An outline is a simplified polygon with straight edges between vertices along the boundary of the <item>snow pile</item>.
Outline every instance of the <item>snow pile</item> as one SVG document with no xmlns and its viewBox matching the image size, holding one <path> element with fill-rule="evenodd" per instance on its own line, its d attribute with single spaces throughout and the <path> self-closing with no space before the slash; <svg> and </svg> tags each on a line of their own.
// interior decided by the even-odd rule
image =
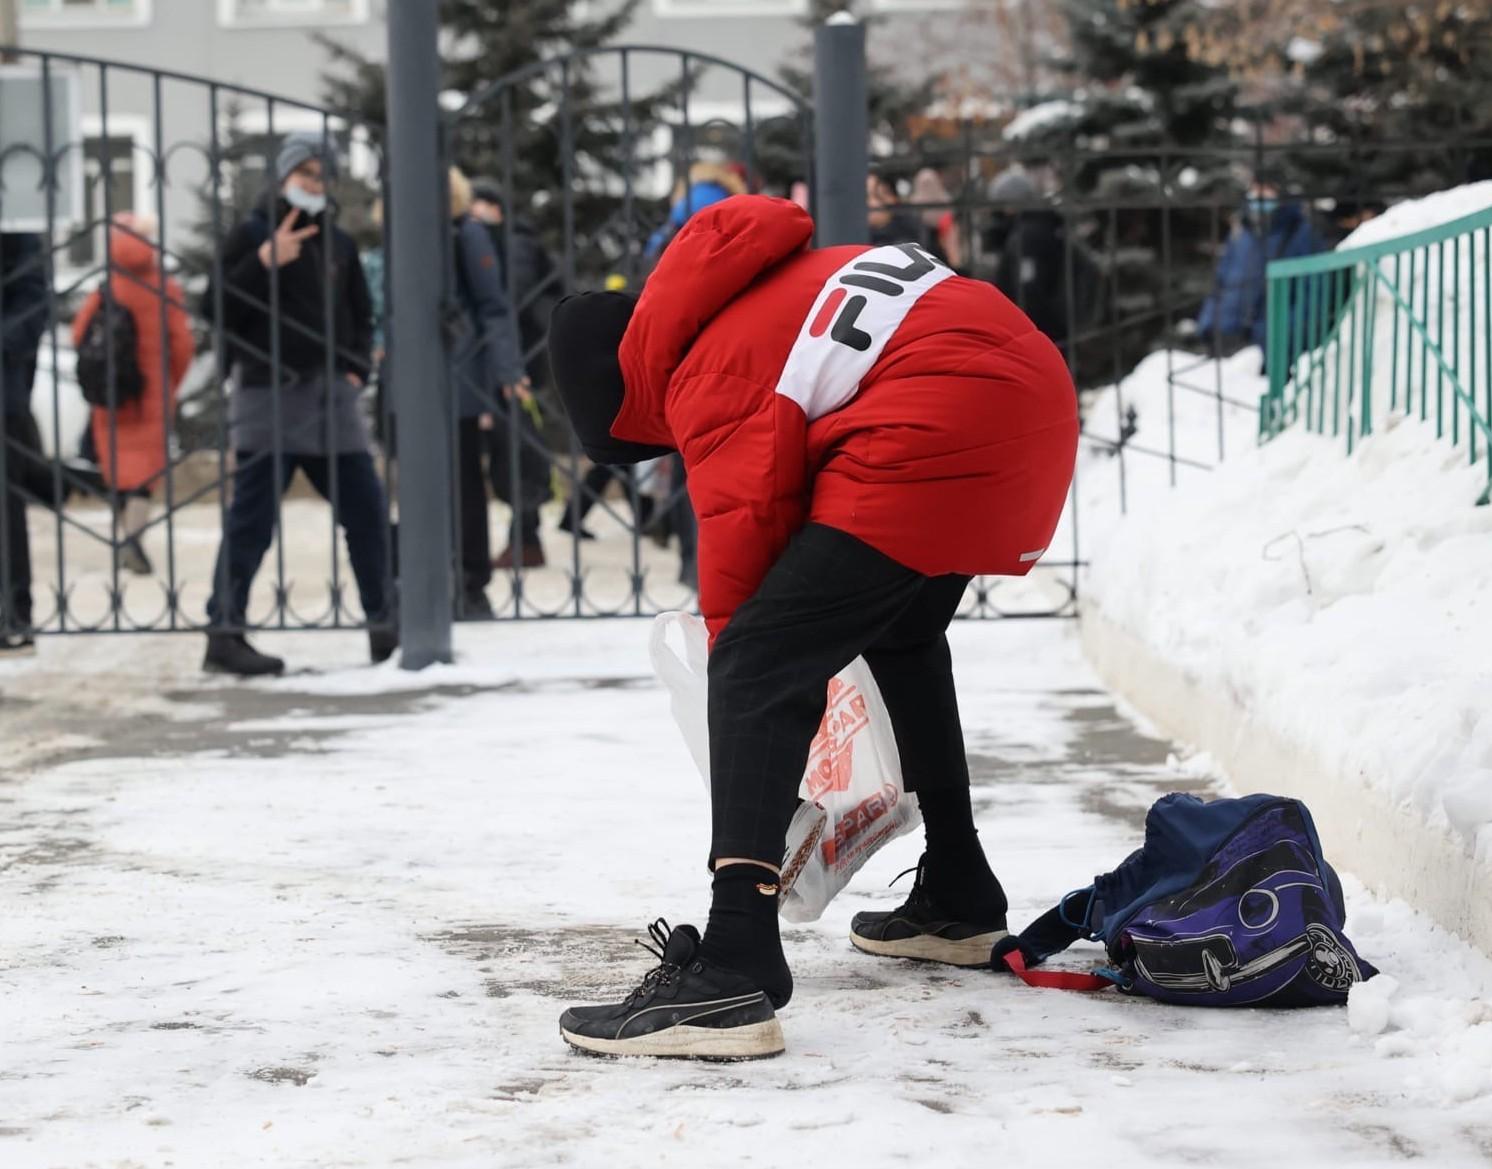
<svg viewBox="0 0 1492 1169">
<path fill-rule="evenodd" d="M 1058 99 L 1035 105 L 1021 112 L 1004 127 L 1003 136 L 1006 141 L 1017 142 L 1056 130 L 1066 125 L 1076 124 L 1084 115 L 1085 107 L 1077 102 L 1062 99 Z"/>
<path fill-rule="evenodd" d="M 1347 458 L 1342 440 L 1294 429 L 1262 448 L 1256 446 L 1254 406 L 1265 387 L 1258 350 L 1249 349 L 1213 368 L 1186 354 L 1153 354 L 1125 383 L 1096 397 L 1087 414 L 1089 434 L 1111 441 L 1135 424 L 1124 457 L 1115 459 L 1099 442 L 1086 445 L 1079 466 L 1085 601 L 1206 690 L 1224 694 L 1285 741 L 1307 750 L 1332 774 L 1360 776 L 1395 804 L 1410 804 L 1425 822 L 1452 832 L 1483 863 L 1492 859 L 1492 661 L 1492 509 L 1473 506 L 1486 484 L 1484 467 L 1469 467 L 1465 448 L 1437 436 L 1433 425 L 1378 410 L 1373 433 Z M 1350 246 L 1415 231 L 1492 204 L 1492 184 L 1481 184 L 1400 207 L 1360 230 Z M 1393 332 L 1380 317 L 1378 340 Z"/>
<path fill-rule="evenodd" d="M 1444 993 L 1446 986 L 1463 985 L 1458 972 L 1447 970 L 1438 962 L 1415 957 L 1411 949 L 1399 949 L 1394 966 L 1400 977 L 1385 973 L 1351 988 L 1348 1006 L 1348 1024 L 1361 1043 L 1370 1045 L 1376 1057 L 1416 1061 L 1416 1066 L 1405 1071 L 1402 1089 L 1412 1101 L 1461 1103 L 1492 1095 L 1492 999 Z M 1354 927 L 1360 925 L 1381 936 L 1399 936 L 1415 915 L 1402 901 L 1384 905 L 1368 902 L 1357 906 Z"/>
<path fill-rule="evenodd" d="M 1402 408 L 1406 391 L 1412 395 L 1413 409 L 1440 421 L 1448 439 L 1468 442 L 1470 426 L 1466 404 L 1460 401 L 1427 344 L 1409 327 L 1400 302 L 1412 305 L 1425 330 L 1476 400 L 1480 415 L 1488 409 L 1478 392 L 1492 356 L 1488 333 L 1488 241 L 1484 232 L 1471 232 L 1411 253 L 1382 257 L 1374 265 L 1381 277 L 1368 296 L 1353 294 L 1356 321 L 1345 310 L 1338 317 L 1338 330 L 1315 352 L 1300 357 L 1296 378 L 1304 385 L 1313 367 L 1328 371 L 1324 401 L 1318 398 L 1316 429 L 1331 430 L 1339 404 L 1331 386 L 1341 385 L 1342 426 L 1360 430 L 1365 393 L 1352 379 L 1365 360 L 1365 338 L 1372 337 L 1371 401 L 1374 425 L 1396 402 Z M 1365 247 L 1448 223 L 1492 208 L 1492 181 L 1454 189 L 1397 206 L 1362 226 L 1341 245 L 1345 248 Z M 1370 269 L 1358 268 L 1355 279 L 1366 281 Z"/>
</svg>

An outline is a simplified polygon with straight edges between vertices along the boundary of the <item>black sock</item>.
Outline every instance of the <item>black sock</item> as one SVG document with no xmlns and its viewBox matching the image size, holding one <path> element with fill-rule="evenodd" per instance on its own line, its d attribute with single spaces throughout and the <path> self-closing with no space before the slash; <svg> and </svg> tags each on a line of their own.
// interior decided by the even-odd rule
<svg viewBox="0 0 1492 1169">
<path fill-rule="evenodd" d="M 1002 887 L 989 866 L 973 823 L 969 789 L 965 786 L 917 792 L 925 829 L 926 846 L 923 878 L 924 886 L 943 911 L 960 920 L 1005 929 L 1008 904 Z"/>
<path fill-rule="evenodd" d="M 713 876 L 711 909 L 699 952 L 703 959 L 751 978 L 768 996 L 775 1008 L 782 1008 L 791 998 L 794 983 L 782 950 L 778 926 L 777 877 L 765 867 L 747 863 L 717 868 Z"/>
</svg>

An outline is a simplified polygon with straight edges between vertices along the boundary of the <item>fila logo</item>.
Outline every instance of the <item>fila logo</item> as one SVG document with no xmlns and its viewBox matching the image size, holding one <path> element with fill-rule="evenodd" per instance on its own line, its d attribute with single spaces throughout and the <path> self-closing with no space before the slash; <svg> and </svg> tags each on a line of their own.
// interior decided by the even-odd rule
<svg viewBox="0 0 1492 1169">
<path fill-rule="evenodd" d="M 810 307 L 780 375 L 775 391 L 797 402 L 811 422 L 843 406 L 857 394 L 860 383 L 922 296 L 955 273 L 916 243 L 880 246 L 858 254 L 828 278 Z"/>
<path fill-rule="evenodd" d="M 874 340 L 871 334 L 857 327 L 857 322 L 870 300 L 864 293 L 850 293 L 848 289 L 863 289 L 878 296 L 898 297 L 935 269 L 948 267 L 916 244 L 908 243 L 875 250 L 871 255 L 877 255 L 888 250 L 900 252 L 907 262 L 897 264 L 869 258 L 858 260 L 836 275 L 834 287 L 813 319 L 808 335 L 818 338 L 828 330 L 831 340 L 862 352 L 869 350 Z"/>
</svg>

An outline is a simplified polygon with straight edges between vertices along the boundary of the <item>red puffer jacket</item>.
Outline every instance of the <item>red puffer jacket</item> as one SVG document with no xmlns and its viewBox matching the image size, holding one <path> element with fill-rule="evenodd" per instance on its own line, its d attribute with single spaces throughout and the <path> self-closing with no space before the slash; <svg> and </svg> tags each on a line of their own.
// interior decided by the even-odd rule
<svg viewBox="0 0 1492 1169">
<path fill-rule="evenodd" d="M 917 572 L 1024 575 L 1044 551 L 1061 514 L 1075 459 L 1078 424 L 1075 391 L 1060 353 L 1011 302 L 989 285 L 957 276 L 915 245 L 806 249 L 814 227 L 808 215 L 790 201 L 739 195 L 697 213 L 672 241 L 641 295 L 619 351 L 626 394 L 611 433 L 619 439 L 678 448 L 683 457 L 699 526 L 700 605 L 713 639 L 752 594 L 796 530 L 809 520 L 846 531 Z"/>
</svg>

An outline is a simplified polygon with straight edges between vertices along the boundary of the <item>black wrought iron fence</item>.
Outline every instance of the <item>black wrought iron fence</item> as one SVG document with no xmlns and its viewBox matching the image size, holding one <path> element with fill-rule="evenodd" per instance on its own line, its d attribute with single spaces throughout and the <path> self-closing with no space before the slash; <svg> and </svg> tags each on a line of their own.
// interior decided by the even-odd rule
<svg viewBox="0 0 1492 1169">
<path fill-rule="evenodd" d="M 393 609 L 387 506 L 364 429 L 369 371 L 371 310 L 352 238 L 362 197 L 380 186 L 377 130 L 326 110 L 248 88 L 74 55 L 20 51 L 7 75 L 7 141 L 0 143 L 0 218 L 6 242 L 0 309 L 5 330 L 4 413 L 0 428 L 0 631 L 14 638 L 40 633 L 389 627 Z M 301 184 L 303 207 L 285 205 L 290 170 L 324 173 Z M 329 512 L 302 500 L 304 484 L 329 500 Z M 302 145 L 291 169 L 282 150 L 294 134 Z M 348 577 L 357 579 L 362 605 L 354 604 Z"/>
</svg>

